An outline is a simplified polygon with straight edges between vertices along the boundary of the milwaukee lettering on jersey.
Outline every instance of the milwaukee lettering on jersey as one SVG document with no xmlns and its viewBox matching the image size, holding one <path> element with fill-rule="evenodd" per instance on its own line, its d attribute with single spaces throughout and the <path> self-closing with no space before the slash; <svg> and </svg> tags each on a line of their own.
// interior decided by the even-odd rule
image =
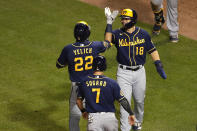
<svg viewBox="0 0 197 131">
<path fill-rule="evenodd" d="M 128 42 L 127 43 L 127 39 L 119 39 L 119 47 L 124 46 L 132 46 L 145 43 L 145 39 L 140 39 L 137 37 L 136 36 L 136 41 Z"/>
<path fill-rule="evenodd" d="M 130 33 L 128 33 L 121 29 L 119 29 L 112 31 L 112 43 L 116 45 L 115 46 L 117 49 L 117 57 L 116 57 L 119 64 L 130 66 L 143 65 L 145 64 L 146 58 L 146 53 L 148 53 L 150 54 L 156 50 L 155 46 L 154 45 L 151 40 L 151 38 L 148 33 L 148 32 L 136 26 L 134 32 Z"/>
</svg>

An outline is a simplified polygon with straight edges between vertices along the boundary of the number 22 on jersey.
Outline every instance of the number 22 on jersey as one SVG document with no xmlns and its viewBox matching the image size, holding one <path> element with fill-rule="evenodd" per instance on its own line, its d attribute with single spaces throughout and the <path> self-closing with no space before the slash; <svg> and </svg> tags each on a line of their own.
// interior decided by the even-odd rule
<svg viewBox="0 0 197 131">
<path fill-rule="evenodd" d="M 74 60 L 75 64 L 76 62 L 75 67 L 75 71 L 81 71 L 88 70 L 92 69 L 93 57 L 94 56 L 86 56 L 84 60 L 83 57 L 76 57 Z M 85 69 L 83 66 L 85 63 Z"/>
</svg>

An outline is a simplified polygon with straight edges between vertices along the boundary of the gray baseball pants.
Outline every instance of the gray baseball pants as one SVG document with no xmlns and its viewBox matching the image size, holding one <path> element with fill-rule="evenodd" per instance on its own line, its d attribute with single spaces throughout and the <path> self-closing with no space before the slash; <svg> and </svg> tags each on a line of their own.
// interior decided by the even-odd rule
<svg viewBox="0 0 197 131">
<path fill-rule="evenodd" d="M 144 102 L 146 86 L 146 78 L 145 69 L 143 65 L 139 70 L 135 71 L 134 71 L 123 69 L 118 66 L 117 75 L 117 81 L 125 97 L 129 102 L 131 106 L 131 98 L 133 95 L 134 107 L 134 114 L 136 118 L 136 122 L 142 123 L 143 119 L 144 111 Z M 122 106 L 120 106 L 120 125 L 121 131 L 130 131 L 131 127 L 129 123 L 128 122 L 128 118 L 129 114 L 126 112 Z"/>
<path fill-rule="evenodd" d="M 118 131 L 118 121 L 115 116 L 115 113 L 109 112 L 100 112 L 98 113 L 89 113 L 88 118 L 88 131 Z"/>
<path fill-rule="evenodd" d="M 178 19 L 178 0 L 166 0 L 167 2 L 167 26 L 169 31 L 169 35 L 171 36 L 178 35 L 179 28 Z M 159 9 L 163 8 L 163 0 L 151 0 L 151 1 L 154 5 L 158 6 L 158 10 Z"/>
<path fill-rule="evenodd" d="M 76 84 L 76 82 L 72 82 L 71 91 L 69 103 L 69 131 L 80 131 L 79 124 L 80 119 L 81 115 L 81 112 L 78 107 L 76 103 L 77 97 L 77 91 L 76 91 L 78 87 Z"/>
</svg>

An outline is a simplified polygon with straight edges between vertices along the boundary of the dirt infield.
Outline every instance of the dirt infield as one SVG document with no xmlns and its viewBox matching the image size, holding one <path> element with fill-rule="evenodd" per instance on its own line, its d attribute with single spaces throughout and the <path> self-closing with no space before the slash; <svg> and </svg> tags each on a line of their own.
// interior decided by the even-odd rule
<svg viewBox="0 0 197 131">
<path fill-rule="evenodd" d="M 81 0 L 81 1 L 88 3 L 92 5 L 95 5 L 101 8 L 103 8 L 107 6 L 111 7 L 113 9 L 119 9 L 119 10 L 123 8 L 132 8 L 136 10 L 138 12 L 139 20 L 144 22 L 146 23 L 153 24 L 154 22 L 154 17 L 151 8 L 150 4 L 150 0 Z M 195 40 L 197 40 L 197 31 L 195 31 L 197 28 L 197 0 L 179 0 L 178 7 L 178 12 L 179 30 L 179 34 L 186 36 Z M 164 14 L 166 17 L 166 0 L 164 0 Z M 165 29 L 167 29 L 166 24 L 164 26 Z"/>
</svg>

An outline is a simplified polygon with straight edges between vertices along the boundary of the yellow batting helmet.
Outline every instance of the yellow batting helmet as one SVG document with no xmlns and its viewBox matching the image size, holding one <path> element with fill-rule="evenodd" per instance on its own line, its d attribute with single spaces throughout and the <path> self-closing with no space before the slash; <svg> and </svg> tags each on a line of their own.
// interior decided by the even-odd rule
<svg viewBox="0 0 197 131">
<path fill-rule="evenodd" d="M 135 10 L 131 9 L 123 9 L 121 13 L 121 16 L 119 17 L 129 17 L 134 20 L 137 19 L 137 14 Z"/>
<path fill-rule="evenodd" d="M 123 9 L 121 13 L 121 16 L 129 17 L 133 17 L 133 11 L 130 9 Z"/>
<path fill-rule="evenodd" d="M 135 10 L 133 9 L 123 9 L 120 16 L 122 20 L 123 19 L 129 19 L 132 21 L 125 25 L 126 30 L 127 29 L 130 28 L 136 24 L 137 20 L 137 14 Z"/>
</svg>

